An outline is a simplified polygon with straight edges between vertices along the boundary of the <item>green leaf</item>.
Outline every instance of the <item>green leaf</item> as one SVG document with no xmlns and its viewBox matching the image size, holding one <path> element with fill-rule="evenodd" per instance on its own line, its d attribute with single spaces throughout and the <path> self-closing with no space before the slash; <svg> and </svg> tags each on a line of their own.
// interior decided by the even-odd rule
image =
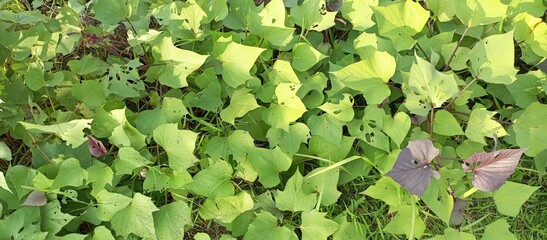
<svg viewBox="0 0 547 240">
<path fill-rule="evenodd" d="M 5 176 L 8 186 L 17 197 L 18 200 L 20 201 L 32 191 L 31 189 L 25 188 L 25 186 L 33 186 L 33 180 L 36 175 L 36 170 L 20 165 L 16 165 L 11 168 L 9 168 Z"/>
<path fill-rule="evenodd" d="M 389 115 L 384 116 L 383 121 L 382 129 L 393 141 L 399 148 L 403 141 L 406 137 L 409 129 L 410 129 L 411 122 L 410 118 L 406 113 L 402 112 L 397 112 L 392 119 Z"/>
<path fill-rule="evenodd" d="M 453 75 L 442 73 L 436 70 L 435 66 L 419 57 L 417 55 L 416 60 L 412 65 L 407 85 L 403 90 L 407 97 L 405 105 L 410 111 L 412 113 L 422 116 L 427 116 L 430 110 L 441 106 L 446 101 L 453 96 L 459 91 Z"/>
<path fill-rule="evenodd" d="M 166 151 L 169 161 L 169 166 L 174 170 L 183 170 L 193 165 L 198 160 L 193 154 L 195 147 L 195 143 L 197 139 L 197 133 L 187 130 L 179 130 L 176 124 L 163 124 L 154 129 L 153 134 L 154 141 Z"/>
<path fill-rule="evenodd" d="M 310 137 L 310 130 L 305 124 L 301 123 L 296 123 L 288 127 L 290 131 L 286 132 L 281 129 L 274 128 L 270 128 L 266 136 L 271 146 L 279 146 L 282 150 L 290 155 L 293 155 L 298 152 L 302 143 L 306 143 Z"/>
<path fill-rule="evenodd" d="M 123 209 L 131 203 L 131 198 L 118 193 L 113 193 L 103 189 L 93 196 L 96 198 L 97 206 L 97 218 L 102 221 L 110 221 L 115 214 Z"/>
<path fill-rule="evenodd" d="M 387 84 L 386 84 L 395 72 L 396 63 L 394 58 L 388 52 L 383 52 L 375 51 L 371 56 L 358 62 L 351 64 L 339 70 L 331 73 L 337 78 L 346 86 L 352 89 L 362 92 L 368 104 L 379 104 L 390 95 L 391 92 Z"/>
<path fill-rule="evenodd" d="M 506 84 L 510 84 L 515 81 L 517 71 L 514 67 L 514 57 L 513 31 L 502 34 L 494 35 L 485 38 L 475 45 L 469 54 L 470 63 L 470 71 L 473 75 L 475 77 L 489 83 Z M 500 49 L 504 49 L 504 51 L 500 51 Z"/>
<path fill-rule="evenodd" d="M 231 97 L 229 106 L 221 111 L 220 114 L 221 118 L 226 122 L 234 124 L 235 118 L 242 117 L 250 111 L 254 109 L 259 107 L 253 94 L 249 93 L 251 90 L 246 88 L 242 88 L 234 91 Z"/>
<path fill-rule="evenodd" d="M 514 122 L 513 127 L 516 137 L 516 141 L 519 147 L 526 148 L 525 154 L 531 157 L 533 157 L 537 155 L 547 148 L 546 144 L 547 140 L 547 134 L 542 134 L 547 132 L 547 122 L 543 116 L 547 116 L 547 105 L 539 103 L 531 103 L 524 111 Z"/>
<path fill-rule="evenodd" d="M 121 97 L 125 98 L 140 97 L 141 93 L 145 91 L 145 87 L 144 83 L 140 78 L 139 68 L 143 64 L 137 59 L 133 59 L 123 65 L 115 63 L 111 64 L 111 66 L 108 70 L 108 74 L 103 77 L 102 82 L 109 82 L 108 90 L 109 90 L 111 94 L 115 94 Z"/>
<path fill-rule="evenodd" d="M 521 207 L 539 187 L 534 187 L 523 184 L 516 183 L 508 181 L 494 192 L 493 198 L 495 202 L 498 212 L 508 216 L 515 217 L 517 216 L 519 212 Z"/>
<path fill-rule="evenodd" d="M 336 12 L 327 12 L 324 8 L 324 2 L 320 0 L 304 0 L 301 4 L 291 7 L 290 11 L 290 15 L 293 19 L 296 24 L 304 29 L 309 30 L 314 30 L 320 32 L 329 28 L 335 25 L 334 19 L 336 15 Z"/>
<path fill-rule="evenodd" d="M 125 1 L 109 0 L 101 0 L 93 2 L 93 9 L 95 12 L 95 17 L 100 21 L 105 24 L 114 25 L 118 24 L 119 22 L 130 18 L 135 7 L 137 7 L 138 1 L 129 0 Z"/>
<path fill-rule="evenodd" d="M 337 188 L 339 180 L 340 172 L 340 168 L 335 168 L 327 171 L 320 174 L 314 175 L 316 173 L 320 171 L 325 171 L 327 167 L 318 167 L 308 173 L 303 182 L 303 192 L 307 194 L 314 193 L 321 198 L 319 199 L 321 206 L 328 206 L 336 203 L 341 194 L 341 193 Z"/>
<path fill-rule="evenodd" d="M 516 75 L 516 80 L 512 83 L 505 86 L 514 98 L 517 106 L 525 108 L 534 102 L 538 102 L 538 96 L 541 92 L 541 82 L 547 80 L 547 76 L 541 70 L 531 71 L 524 74 L 520 74 Z"/>
<path fill-rule="evenodd" d="M 117 235 L 126 238 L 131 234 L 135 234 L 137 237 L 156 239 L 156 232 L 154 226 L 154 221 L 152 213 L 159 210 L 153 203 L 150 198 L 137 192 L 129 205 L 112 216 L 111 225 Z"/>
<path fill-rule="evenodd" d="M 291 178 L 287 182 L 283 191 L 278 191 L 277 196 L 275 196 L 276 206 L 279 210 L 286 211 L 296 212 L 301 211 L 308 211 L 313 209 L 317 201 L 316 195 L 315 193 L 309 194 L 304 193 L 303 188 L 303 178 L 298 169 Z"/>
<path fill-rule="evenodd" d="M 446 228 L 444 231 L 444 235 L 438 235 L 434 237 L 429 239 L 430 240 L 474 240 L 476 239 L 474 235 L 469 233 L 463 232 L 461 232 L 455 229 L 451 228 Z"/>
<path fill-rule="evenodd" d="M 431 209 L 448 227 L 454 204 L 453 198 L 447 190 L 446 182 L 444 177 L 441 181 L 434 178 L 432 178 L 426 190 L 423 194 L 421 198 L 430 210 Z"/>
<path fill-rule="evenodd" d="M 432 11 L 437 19 L 442 22 L 446 22 L 452 20 L 453 18 L 456 14 L 455 5 L 454 1 L 448 0 L 426 0 L 427 6 L 430 11 Z"/>
<path fill-rule="evenodd" d="M 497 137 L 502 137 L 508 134 L 507 133 L 501 124 L 496 121 L 491 119 L 496 113 L 487 110 L 483 108 L 476 108 L 471 111 L 465 134 L 470 140 L 486 145 L 484 138 L 485 137 L 493 138 L 495 133 Z"/>
<path fill-rule="evenodd" d="M 51 133 L 56 135 L 65 141 L 66 141 L 67 145 L 72 145 L 72 148 L 76 148 L 88 140 L 84 135 L 83 129 L 88 128 L 92 120 L 84 119 L 80 119 L 78 120 L 74 120 L 58 124 L 50 125 L 39 125 L 30 123 L 22 122 L 18 122 L 26 129 L 32 133 Z"/>
<path fill-rule="evenodd" d="M 51 189 L 60 189 L 61 187 L 70 186 L 79 187 L 83 185 L 88 178 L 88 174 L 86 170 L 81 167 L 78 159 L 73 158 L 69 158 L 60 163 L 59 169 L 51 187 Z"/>
<path fill-rule="evenodd" d="M 125 108 L 121 109 L 117 109 L 110 112 L 110 116 L 106 116 L 106 120 L 109 125 L 117 123 L 118 125 L 114 127 L 109 138 L 110 143 L 115 144 L 118 148 L 127 147 L 131 147 L 135 149 L 142 149 L 146 144 L 145 140 L 146 136 L 141 133 L 134 127 L 129 123 L 126 117 L 126 109 Z M 107 120 L 109 117 L 115 120 L 114 122 Z"/>
<path fill-rule="evenodd" d="M 214 219 L 219 222 L 224 223 L 230 223 L 234 221 L 238 216 L 247 211 L 253 209 L 254 203 L 252 197 L 247 192 L 243 191 L 238 194 L 234 196 L 225 196 L 216 198 L 213 200 L 209 197 L 200 209 L 200 215 L 205 219 Z"/>
<path fill-rule="evenodd" d="M 95 161 L 93 166 L 90 167 L 86 169 L 87 172 L 89 177 L 88 181 L 92 183 L 93 189 L 92 187 L 91 194 L 94 195 L 101 191 L 107 184 L 112 186 L 112 182 L 114 174 L 112 169 L 107 165 L 101 162 L 97 161 Z"/>
<path fill-rule="evenodd" d="M 97 107 L 101 105 L 105 101 L 106 97 L 105 93 L 101 84 L 99 80 L 87 80 L 80 83 L 74 84 L 71 90 L 72 95 L 78 100 L 83 102 L 86 106 L 91 107 Z"/>
<path fill-rule="evenodd" d="M 287 170 L 290 168 L 292 161 L 279 147 L 273 149 L 255 148 L 249 151 L 248 159 L 251 163 L 253 168 L 257 171 L 259 176 L 259 180 L 265 188 L 270 188 L 276 186 L 280 183 L 279 173 Z"/>
<path fill-rule="evenodd" d="M 191 51 L 181 49 L 175 46 L 171 37 L 162 37 L 152 48 L 152 53 L 155 59 L 164 63 L 165 65 L 161 67 L 159 78 L 160 83 L 173 88 L 179 88 L 188 86 L 186 79 L 189 75 L 200 67 L 204 63 L 208 56 L 209 55 L 201 55 Z"/>
<path fill-rule="evenodd" d="M 241 85 L 245 84 L 246 81 L 254 78 L 248 73 L 254 64 L 258 57 L 265 49 L 255 47 L 247 46 L 233 42 L 230 42 L 222 54 L 217 58 L 221 62 L 222 68 L 222 76 L 224 81 L 231 87 L 236 88 Z"/>
<path fill-rule="evenodd" d="M 82 75 L 94 74 L 99 75 L 103 73 L 105 73 L 109 66 L 107 63 L 98 58 L 94 57 L 90 54 L 83 56 L 81 59 L 77 60 L 70 60 L 67 64 L 67 65 L 70 69 L 72 71 L 77 74 Z"/>
<path fill-rule="evenodd" d="M 156 232 L 157 239 L 183 239 L 185 227 L 192 225 L 191 210 L 184 201 L 176 201 L 160 207 L 158 211 L 152 213 L 154 220 L 154 225 Z"/>
<path fill-rule="evenodd" d="M 137 151 L 130 147 L 121 147 L 118 152 L 118 158 L 115 159 L 112 166 L 116 174 L 117 175 L 128 174 L 132 174 L 134 170 L 145 166 L 152 163 L 144 157 Z"/>
<path fill-rule="evenodd" d="M 287 83 L 291 83 L 300 84 L 300 81 L 289 61 L 281 60 L 282 59 L 277 59 L 268 73 L 268 77 L 270 78 L 270 82 L 273 84 L 278 84 L 282 82 Z"/>
<path fill-rule="evenodd" d="M 435 112 L 434 120 L 433 125 L 433 129 L 434 133 L 445 136 L 448 136 L 463 135 L 464 133 L 456 119 L 451 113 L 445 110 L 440 110 Z"/>
<path fill-rule="evenodd" d="M 348 122 L 352 120 L 354 116 L 353 103 L 354 105 L 353 97 L 349 94 L 343 94 L 343 98 L 339 100 L 333 101 L 332 100 L 318 107 L 320 109 L 326 112 L 330 116 L 342 122 Z"/>
<path fill-rule="evenodd" d="M 59 201 L 52 201 L 40 208 L 42 222 L 41 226 L 43 231 L 47 231 L 51 236 L 57 233 L 75 217 L 62 211 L 61 206 Z"/>
<path fill-rule="evenodd" d="M 371 19 L 374 13 L 371 6 L 377 6 L 378 2 L 374 1 L 360 0 L 348 0 L 343 2 L 343 5 L 341 11 L 343 17 L 351 22 L 352 26 L 354 30 L 363 31 L 375 25 L 375 22 Z"/>
<path fill-rule="evenodd" d="M 152 110 L 147 110 L 140 112 L 135 120 L 136 125 L 139 130 L 140 131 L 145 134 L 151 134 L 155 128 L 163 124 L 168 123 L 178 123 L 182 118 L 184 116 L 188 114 L 188 112 L 181 99 L 174 98 L 170 97 L 164 97 L 162 102 L 161 111 L 158 107 Z"/>
<path fill-rule="evenodd" d="M 277 218 L 267 211 L 263 211 L 258 214 L 253 222 L 249 225 L 248 230 L 245 234 L 243 240 L 261 239 L 266 240 L 276 240 L 281 239 L 294 240 L 299 239 L 294 232 L 285 226 L 279 227 L 277 223 Z"/>
<path fill-rule="evenodd" d="M 280 83 L 275 90 L 275 94 L 277 98 L 276 103 L 270 105 L 265 121 L 273 127 L 279 128 L 288 131 L 290 123 L 295 121 L 298 119 L 307 111 L 305 106 L 301 100 L 296 94 L 301 85 L 297 84 L 285 83 Z"/>
<path fill-rule="evenodd" d="M 358 222 L 347 222 L 344 220 L 339 226 L 338 230 L 333 234 L 333 240 L 353 240 L 366 239 L 366 225 L 363 224 Z"/>
<path fill-rule="evenodd" d="M 376 181 L 375 185 L 369 186 L 363 193 L 366 195 L 375 199 L 381 200 L 390 206 L 399 206 L 401 203 L 399 197 L 400 185 L 395 182 L 391 177 L 383 177 Z"/>
<path fill-rule="evenodd" d="M 308 212 L 303 212 L 301 217 L 302 221 L 300 228 L 302 232 L 302 240 L 312 240 L 317 239 L 317 240 L 321 239 L 322 240 L 326 239 L 338 229 L 338 224 L 331 220 L 325 218 L 326 213 L 324 213 L 313 211 Z"/>
<path fill-rule="evenodd" d="M 400 207 L 395 216 L 384 228 L 383 230 L 388 233 L 397 234 L 404 234 L 410 239 L 416 238 L 420 239 L 425 230 L 425 225 L 423 221 L 419 215 L 419 211 L 416 206 L 412 205 L 406 205 Z"/>
<path fill-rule="evenodd" d="M 93 238 L 90 239 L 92 240 L 115 240 L 115 239 L 112 235 L 111 231 L 104 226 L 98 226 L 94 228 L 93 233 Z"/>
<path fill-rule="evenodd" d="M 333 145 L 336 146 L 340 145 L 342 141 L 343 127 L 344 124 L 335 118 L 327 114 L 323 114 L 319 116 L 313 115 L 307 120 L 307 123 L 313 136 L 320 136 L 323 140 L 327 141 Z"/>
<path fill-rule="evenodd" d="M 285 27 L 285 7 L 282 0 L 274 0 L 269 2 L 265 6 L 260 13 L 254 11 L 250 11 L 247 13 L 246 20 L 249 25 L 249 31 L 268 41 L 275 46 L 283 47 L 289 44 L 293 38 L 294 28 Z"/>
<path fill-rule="evenodd" d="M 494 222 L 486 226 L 484 233 L 481 239 L 482 240 L 496 240 L 500 239 L 515 240 L 517 239 L 515 235 L 512 234 L 509 230 L 509 225 L 505 219 L 499 219 Z"/>
<path fill-rule="evenodd" d="M 146 176 L 144 181 L 143 184 L 143 189 L 145 193 L 155 191 L 164 191 L 169 183 L 170 179 L 164 171 L 163 172 L 164 169 L 155 166 L 153 167 L 147 168 L 146 172 Z"/>
<path fill-rule="evenodd" d="M 293 54 L 292 65 L 296 71 L 305 71 L 309 69 L 319 62 L 327 57 L 318 51 L 310 45 L 306 43 L 297 43 L 293 48 Z"/>
<path fill-rule="evenodd" d="M 12 159 L 12 153 L 10 148 L 2 141 L 0 141 L 0 159 L 8 161 L 11 161 Z"/>
<path fill-rule="evenodd" d="M 8 186 L 4 176 L 4 173 L 2 172 L 0 172 L 0 188 L 4 189 L 11 193 L 13 193 Z"/>
<path fill-rule="evenodd" d="M 235 189 L 233 185 L 232 186 L 231 179 L 233 174 L 233 170 L 230 164 L 222 160 L 218 160 L 213 164 L 197 173 L 193 178 L 193 182 L 187 185 L 186 188 L 191 191 L 199 195 L 214 199 L 219 197 L 230 196 L 234 195 Z"/>
<path fill-rule="evenodd" d="M 6 217 L 0 222 L 0 227 L 3 231 L 0 231 L 0 238 L 3 239 L 33 239 L 31 240 L 46 239 L 48 232 L 42 232 L 41 228 L 40 209 L 36 207 L 26 207 L 17 210 Z"/>
<path fill-rule="evenodd" d="M 502 21 L 506 17 L 507 5 L 505 5 L 501 2 L 496 0 L 468 0 L 459 4 L 454 4 L 457 17 L 461 20 L 462 23 L 468 27 L 472 27 L 481 25 L 485 25 L 493 23 Z"/>
<path fill-rule="evenodd" d="M 417 41 L 412 38 L 416 33 L 420 32 L 429 18 L 429 11 L 425 10 L 420 4 L 412 1 L 402 1 L 397 3 L 388 5 L 387 6 L 373 7 L 375 13 L 378 30 L 380 36 L 386 36 L 392 40 L 395 48 L 398 51 L 411 49 Z"/>
</svg>

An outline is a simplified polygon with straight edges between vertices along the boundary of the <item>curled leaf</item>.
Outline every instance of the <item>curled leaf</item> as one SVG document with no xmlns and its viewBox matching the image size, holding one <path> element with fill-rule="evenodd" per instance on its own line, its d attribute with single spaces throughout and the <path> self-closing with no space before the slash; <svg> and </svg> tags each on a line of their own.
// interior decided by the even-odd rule
<svg viewBox="0 0 547 240">
<path fill-rule="evenodd" d="M 44 206 L 47 202 L 47 198 L 44 192 L 33 190 L 29 195 L 25 201 L 22 205 L 27 206 Z"/>
<path fill-rule="evenodd" d="M 462 164 L 463 171 L 469 172 L 473 171 L 475 174 L 472 183 L 478 190 L 489 192 L 494 191 L 501 187 L 509 176 L 513 173 L 525 149 L 506 149 L 488 153 L 484 152 L 479 153 L 475 153 Z M 466 164 L 472 164 L 473 166 L 469 166 Z"/>
<path fill-rule="evenodd" d="M 429 140 L 418 140 L 414 141 L 411 141 L 406 148 L 401 151 L 394 166 L 386 175 L 392 178 L 411 193 L 421 197 L 421 196 L 429 184 L 431 176 L 434 175 L 433 169 L 430 168 L 429 165 L 433 159 L 439 154 L 439 150 L 434 147 L 433 143 Z"/>
<path fill-rule="evenodd" d="M 88 140 L 88 147 L 91 154 L 95 157 L 99 157 L 106 154 L 107 152 L 106 148 L 105 147 L 102 142 L 96 139 L 89 135 L 87 136 Z"/>
</svg>

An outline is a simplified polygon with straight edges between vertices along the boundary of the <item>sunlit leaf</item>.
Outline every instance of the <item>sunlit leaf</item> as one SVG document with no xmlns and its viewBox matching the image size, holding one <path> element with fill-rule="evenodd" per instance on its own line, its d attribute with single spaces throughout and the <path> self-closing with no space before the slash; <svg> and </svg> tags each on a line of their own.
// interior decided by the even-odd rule
<svg viewBox="0 0 547 240">
<path fill-rule="evenodd" d="M 504 185 L 494 192 L 493 198 L 496 205 L 497 211 L 507 216 L 516 217 L 519 212 L 521 207 L 530 197 L 534 192 L 541 187 L 534 187 L 523 184 L 516 183 L 507 181 Z"/>
<path fill-rule="evenodd" d="M 335 76 L 348 87 L 358 91 L 362 92 L 367 101 L 368 104 L 380 104 L 383 100 L 389 96 L 391 92 L 385 83 L 394 75 L 396 63 L 394 57 L 387 53 L 375 51 L 372 55 L 358 62 L 349 65 L 337 71 L 331 73 Z"/>
<path fill-rule="evenodd" d="M 525 149 L 505 149 L 488 153 L 484 152 L 473 154 L 470 158 L 466 159 L 462 165 L 465 172 L 474 172 L 473 185 L 480 190 L 489 192 L 494 191 L 504 184 L 506 180 L 514 171 Z"/>
<path fill-rule="evenodd" d="M 283 191 L 278 191 L 277 195 L 275 198 L 277 208 L 283 211 L 290 211 L 294 212 L 303 211 L 308 211 L 314 208 L 317 201 L 316 195 L 315 193 L 309 194 L 304 193 L 303 188 L 303 178 L 299 171 L 296 171 L 294 175 L 288 180 Z"/>
<path fill-rule="evenodd" d="M 322 213 L 314 211 L 308 212 L 302 212 L 302 224 L 300 227 L 303 236 L 302 237 L 303 240 L 321 239 L 322 240 L 326 239 L 338 229 L 338 224 L 331 220 L 325 218 L 326 213 Z"/>
</svg>

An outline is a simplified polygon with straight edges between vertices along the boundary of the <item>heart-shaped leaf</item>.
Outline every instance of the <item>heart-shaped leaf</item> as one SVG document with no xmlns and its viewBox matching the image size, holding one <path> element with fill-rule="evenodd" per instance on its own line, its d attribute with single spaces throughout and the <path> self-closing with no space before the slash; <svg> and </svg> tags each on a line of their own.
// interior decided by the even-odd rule
<svg viewBox="0 0 547 240">
<path fill-rule="evenodd" d="M 462 164 L 464 171 L 468 172 L 473 171 L 475 175 L 472 182 L 477 189 L 488 192 L 494 191 L 501 187 L 509 176 L 513 173 L 525 149 L 506 149 L 488 153 L 484 152 L 474 154 Z M 466 164 L 473 164 L 476 165 L 471 167 Z"/>
<path fill-rule="evenodd" d="M 411 193 L 421 197 L 421 196 L 429 184 L 431 176 L 434 174 L 434 170 L 429 167 L 429 163 L 439 154 L 439 150 L 435 148 L 431 140 L 418 140 L 414 141 L 411 141 L 406 148 L 401 151 L 394 166 L 386 175 L 392 178 Z"/>
</svg>

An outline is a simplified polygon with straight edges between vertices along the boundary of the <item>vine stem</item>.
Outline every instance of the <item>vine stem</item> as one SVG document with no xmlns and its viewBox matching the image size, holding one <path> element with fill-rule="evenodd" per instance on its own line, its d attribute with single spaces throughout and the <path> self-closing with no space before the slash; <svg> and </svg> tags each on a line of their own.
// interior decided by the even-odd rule
<svg viewBox="0 0 547 240">
<path fill-rule="evenodd" d="M 454 50 L 450 56 L 448 61 L 447 61 L 443 70 L 443 71 L 447 71 L 449 67 L 449 65 L 453 59 L 456 53 L 456 52 L 461 44 L 466 34 L 469 29 L 470 28 L 466 26 L 463 33 L 458 42 Z"/>
<path fill-rule="evenodd" d="M 446 110 L 450 108 L 451 106 L 460 95 L 464 92 L 474 83 L 478 80 L 478 77 L 474 77 L 463 89 L 459 91 L 457 96 L 454 96 L 451 100 L 444 108 Z"/>
</svg>

